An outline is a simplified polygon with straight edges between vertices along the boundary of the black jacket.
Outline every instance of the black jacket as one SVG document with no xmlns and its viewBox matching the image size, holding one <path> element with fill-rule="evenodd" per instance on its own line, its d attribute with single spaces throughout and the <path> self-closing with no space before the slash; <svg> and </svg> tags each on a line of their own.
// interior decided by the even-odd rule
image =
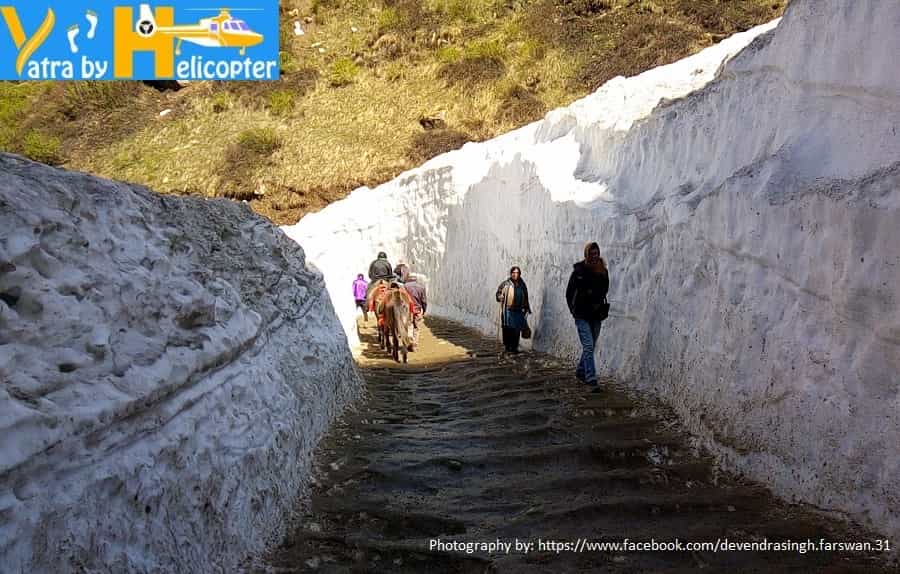
<svg viewBox="0 0 900 574">
<path fill-rule="evenodd" d="M 387 259 L 376 259 L 371 264 L 368 273 L 369 278 L 373 281 L 379 279 L 389 279 L 393 277 L 393 268 Z"/>
<path fill-rule="evenodd" d="M 591 272 L 582 261 L 575 264 L 566 289 L 566 296 L 568 307 L 574 318 L 590 320 L 599 318 L 601 304 L 605 303 L 609 287 L 609 281 L 608 274 L 600 274 Z"/>
</svg>

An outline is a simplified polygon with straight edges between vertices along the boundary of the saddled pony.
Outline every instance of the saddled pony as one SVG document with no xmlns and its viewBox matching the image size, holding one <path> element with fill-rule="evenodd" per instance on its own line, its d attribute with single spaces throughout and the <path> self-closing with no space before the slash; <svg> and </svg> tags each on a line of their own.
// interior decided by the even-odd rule
<svg viewBox="0 0 900 574">
<path fill-rule="evenodd" d="M 385 348 L 385 342 L 383 336 L 384 315 L 383 306 L 384 298 L 389 288 L 390 282 L 386 280 L 377 280 L 371 285 L 367 296 L 366 305 L 367 309 L 375 314 L 376 320 L 377 337 L 381 348 Z"/>
<path fill-rule="evenodd" d="M 384 299 L 384 337 L 388 351 L 395 361 L 399 362 L 399 354 L 403 355 L 403 363 L 407 363 L 408 349 L 413 345 L 410 336 L 412 321 L 412 316 L 411 312 L 412 302 L 408 294 L 401 288 L 389 288 Z"/>
</svg>

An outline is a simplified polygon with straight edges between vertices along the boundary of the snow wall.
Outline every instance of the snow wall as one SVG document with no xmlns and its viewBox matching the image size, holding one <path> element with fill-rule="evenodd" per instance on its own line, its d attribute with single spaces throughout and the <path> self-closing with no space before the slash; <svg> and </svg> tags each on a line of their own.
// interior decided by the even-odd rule
<svg viewBox="0 0 900 574">
<path fill-rule="evenodd" d="M 530 125 L 487 142 L 468 144 L 373 190 L 365 188 L 286 229 L 324 273 L 335 307 L 354 342 L 351 283 L 380 249 L 427 275 L 432 312 L 496 334 L 494 291 L 514 263 L 521 266 L 531 294 L 535 349 L 574 358 L 579 344 L 563 298 L 566 281 L 587 240 L 597 240 L 611 268 L 611 317 L 603 326 L 599 352 L 602 372 L 634 388 L 653 392 L 675 408 L 690 430 L 719 455 L 724 466 L 770 485 L 781 496 L 844 512 L 888 534 L 900 535 L 900 76 L 900 2 L 793 0 L 783 19 L 735 36 L 692 57 L 629 79 L 614 78 L 593 94 Z"/>
<path fill-rule="evenodd" d="M 42 166 L 17 157 L 0 153 L 0 572 L 234 572 L 240 560 L 278 536 L 308 476 L 313 447 L 339 409 L 356 395 L 361 383 L 320 274 L 306 266 L 303 250 L 268 223 L 238 203 L 158 196 L 142 188 Z"/>
</svg>

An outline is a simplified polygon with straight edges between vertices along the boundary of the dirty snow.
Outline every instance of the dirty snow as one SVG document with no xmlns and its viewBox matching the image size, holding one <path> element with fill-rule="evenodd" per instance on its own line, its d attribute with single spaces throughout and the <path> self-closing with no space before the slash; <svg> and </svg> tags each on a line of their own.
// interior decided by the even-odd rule
<svg viewBox="0 0 900 574">
<path fill-rule="evenodd" d="M 771 485 L 779 494 L 845 512 L 891 535 L 900 535 L 900 304 L 900 75 L 895 72 L 900 46 L 900 3 L 877 0 L 841 2 L 792 1 L 783 20 L 739 34 L 692 57 L 629 79 L 615 78 L 592 95 L 515 132 L 444 155 L 377 188 L 365 188 L 286 229 L 322 272 L 350 342 L 355 342 L 350 284 L 380 249 L 430 276 L 430 311 L 496 333 L 493 291 L 514 263 L 521 266 L 531 294 L 535 348 L 574 357 L 578 342 L 562 296 L 566 279 L 586 240 L 597 239 L 610 263 L 612 315 L 601 335 L 600 365 L 605 374 L 663 397 L 727 466 Z"/>
<path fill-rule="evenodd" d="M 0 570 L 14 572 L 110 571 L 121 572 L 175 571 L 232 572 L 240 559 L 274 538 L 307 478 L 313 446 L 337 411 L 357 393 L 360 381 L 323 284 L 320 273 L 307 267 L 302 249 L 249 210 L 233 202 L 161 197 L 141 188 L 41 166 L 13 156 L 0 155 Z"/>
</svg>

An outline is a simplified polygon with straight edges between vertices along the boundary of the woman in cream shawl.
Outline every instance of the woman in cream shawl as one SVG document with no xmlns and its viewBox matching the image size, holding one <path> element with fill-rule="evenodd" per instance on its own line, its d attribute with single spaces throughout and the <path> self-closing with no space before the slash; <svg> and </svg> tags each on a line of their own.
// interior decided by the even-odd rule
<svg viewBox="0 0 900 574">
<path fill-rule="evenodd" d="M 518 347 L 521 331 L 527 328 L 526 314 L 531 312 L 528 297 L 527 287 L 521 276 L 521 269 L 517 266 L 510 268 L 510 275 L 508 279 L 501 283 L 496 292 L 496 299 L 500 306 L 500 315 L 503 341 L 506 351 L 512 353 L 518 353 Z"/>
</svg>

